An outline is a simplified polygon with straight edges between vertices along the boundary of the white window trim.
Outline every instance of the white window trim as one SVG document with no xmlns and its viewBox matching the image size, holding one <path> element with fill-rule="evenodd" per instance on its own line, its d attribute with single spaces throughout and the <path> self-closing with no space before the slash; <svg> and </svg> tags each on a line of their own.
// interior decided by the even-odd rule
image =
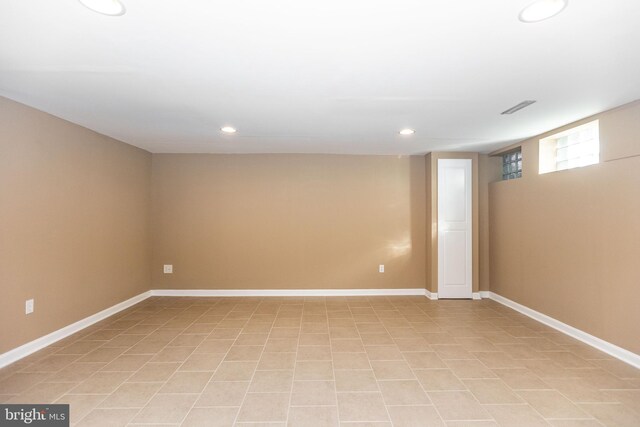
<svg viewBox="0 0 640 427">
<path fill-rule="evenodd" d="M 594 164 L 598 164 L 600 161 L 599 124 L 599 120 L 595 120 L 588 123 L 568 129 L 558 133 L 539 140 L 539 174 L 546 174 L 546 173 L 572 169 L 580 167 L 590 166 Z M 580 132 L 584 129 L 594 127 L 598 142 L 598 151 L 592 154 L 596 155 L 596 161 L 589 164 L 558 169 L 557 164 L 557 158 L 556 154 L 557 148 L 557 141 L 566 136 Z"/>
</svg>

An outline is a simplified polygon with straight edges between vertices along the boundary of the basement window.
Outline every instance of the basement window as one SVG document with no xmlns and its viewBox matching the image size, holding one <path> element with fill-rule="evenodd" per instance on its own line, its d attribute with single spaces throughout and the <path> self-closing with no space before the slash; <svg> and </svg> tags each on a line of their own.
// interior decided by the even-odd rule
<svg viewBox="0 0 640 427">
<path fill-rule="evenodd" d="M 502 155 L 502 162 L 503 168 L 502 179 L 507 180 L 519 178 L 522 176 L 522 155 L 520 147 L 515 151 L 508 152 Z"/>
<path fill-rule="evenodd" d="M 539 166 L 539 174 L 545 173 L 587 166 L 599 163 L 599 154 L 600 150 L 599 137 L 599 122 L 598 120 L 567 130 L 543 139 L 539 140 L 539 153 L 540 157 Z"/>
</svg>

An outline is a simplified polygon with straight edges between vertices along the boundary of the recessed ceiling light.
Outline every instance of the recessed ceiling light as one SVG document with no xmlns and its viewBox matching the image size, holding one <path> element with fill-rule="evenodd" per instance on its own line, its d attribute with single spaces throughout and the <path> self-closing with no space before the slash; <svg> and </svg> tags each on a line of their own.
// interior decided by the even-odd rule
<svg viewBox="0 0 640 427">
<path fill-rule="evenodd" d="M 221 131 L 225 133 L 230 134 L 236 133 L 236 129 L 232 127 L 228 126 L 225 126 L 221 128 Z"/>
<path fill-rule="evenodd" d="M 411 135 L 415 133 L 415 130 L 407 128 L 400 130 L 399 134 L 404 135 Z"/>
<path fill-rule="evenodd" d="M 568 0 L 537 0 L 522 10 L 519 16 L 520 21 L 527 23 L 533 23 L 542 21 L 552 17 L 558 14 L 564 10 L 568 4 Z"/>
<path fill-rule="evenodd" d="M 119 16 L 124 15 L 126 11 L 125 7 L 120 0 L 79 0 L 81 4 L 93 11 L 106 15 L 113 16 Z"/>
</svg>

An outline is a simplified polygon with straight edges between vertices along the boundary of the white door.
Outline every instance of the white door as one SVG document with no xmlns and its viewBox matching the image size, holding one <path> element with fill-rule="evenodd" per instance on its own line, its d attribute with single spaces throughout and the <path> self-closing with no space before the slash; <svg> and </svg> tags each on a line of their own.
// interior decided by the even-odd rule
<svg viewBox="0 0 640 427">
<path fill-rule="evenodd" d="M 438 297 L 439 298 L 472 298 L 472 159 L 438 159 Z"/>
</svg>

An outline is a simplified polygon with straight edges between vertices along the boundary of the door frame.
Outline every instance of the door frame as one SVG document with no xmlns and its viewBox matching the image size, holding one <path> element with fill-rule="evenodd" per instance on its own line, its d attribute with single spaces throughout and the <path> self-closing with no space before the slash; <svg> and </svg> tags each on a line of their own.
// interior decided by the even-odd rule
<svg viewBox="0 0 640 427">
<path fill-rule="evenodd" d="M 438 261 L 437 290 L 438 298 L 448 298 L 473 299 L 473 234 L 474 230 L 473 223 L 473 189 L 474 185 L 473 166 L 473 159 L 437 159 L 437 196 L 438 206 L 437 210 L 438 220 L 437 247 Z M 441 210 L 444 205 L 443 201 L 445 192 L 441 190 L 444 179 L 444 172 L 447 167 L 463 167 L 465 171 L 465 223 L 464 230 L 466 234 L 465 237 L 465 276 L 464 281 L 467 286 L 459 292 L 452 294 L 446 291 L 444 274 L 445 270 L 444 248 L 445 242 L 443 236 L 446 231 L 442 222 Z"/>
</svg>

